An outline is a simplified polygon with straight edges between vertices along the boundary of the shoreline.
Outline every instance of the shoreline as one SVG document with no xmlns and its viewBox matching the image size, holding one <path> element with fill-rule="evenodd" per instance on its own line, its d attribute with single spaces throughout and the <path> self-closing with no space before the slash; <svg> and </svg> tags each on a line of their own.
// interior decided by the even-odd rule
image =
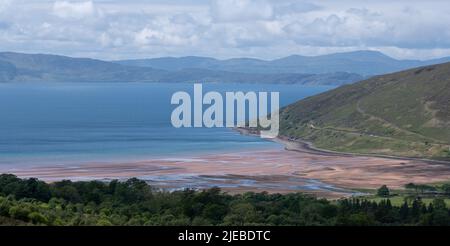
<svg viewBox="0 0 450 246">
<path fill-rule="evenodd" d="M 149 158 L 142 160 L 120 160 L 113 162 L 92 162 L 84 164 L 66 165 L 45 165 L 30 167 L 17 167 L 13 169 L 0 166 L 0 172 L 11 173 L 23 178 L 38 178 L 47 182 L 53 182 L 62 180 L 83 181 L 94 180 L 109 181 L 114 179 L 123 180 L 134 177 L 144 180 L 153 187 L 169 191 L 178 190 L 188 188 L 200 190 L 214 187 L 218 187 L 228 193 L 261 192 L 265 191 L 269 193 L 291 193 L 300 192 L 330 199 L 365 195 L 357 190 L 376 189 L 383 185 L 396 189 L 402 189 L 405 184 L 413 182 L 419 184 L 446 182 L 450 180 L 450 165 L 437 161 L 431 161 L 413 158 L 407 158 L 350 154 L 317 149 L 308 142 L 301 142 L 281 137 L 276 139 L 268 140 L 281 144 L 279 148 L 268 148 L 237 150 L 224 152 L 170 156 L 162 158 Z M 234 129 L 244 135 L 258 135 L 247 129 Z"/>
<path fill-rule="evenodd" d="M 285 149 L 289 151 L 293 151 L 310 153 L 328 155 L 340 156 L 355 157 L 359 156 L 366 157 L 375 157 L 391 159 L 400 160 L 411 160 L 422 161 L 427 162 L 431 164 L 439 164 L 450 165 L 450 161 L 430 159 L 424 158 L 408 157 L 377 154 L 352 153 L 348 152 L 340 152 L 331 150 L 323 149 L 315 147 L 313 143 L 300 139 L 296 139 L 294 140 L 284 136 L 279 136 L 276 138 L 268 140 L 284 145 Z M 236 131 L 243 135 L 254 136 L 260 136 L 258 132 L 254 130 L 250 130 L 246 128 L 232 128 Z"/>
<path fill-rule="evenodd" d="M 61 165 L 51 165 L 28 168 L 17 168 L 13 171 L 1 170 L 24 178 L 36 177 L 47 182 L 53 182 L 67 179 L 75 181 L 90 180 L 101 180 L 108 181 L 114 179 L 124 180 L 132 177 L 136 177 L 145 181 L 154 187 L 170 191 L 188 188 L 201 190 L 217 186 L 229 193 L 241 193 L 249 191 L 257 192 L 282 193 L 300 192 L 331 199 L 362 195 L 358 190 L 367 189 L 376 189 L 383 185 L 396 189 L 402 189 L 405 184 L 412 182 L 419 184 L 425 183 L 444 182 L 450 180 L 450 166 L 437 163 L 431 163 L 419 160 L 396 159 L 380 157 L 347 155 L 336 153 L 320 152 L 309 149 L 307 145 L 296 142 L 277 139 L 280 144 L 285 143 L 285 149 L 240 150 L 229 153 L 206 154 L 185 158 L 158 158 L 139 161 L 120 161 L 113 163 L 93 163 L 67 166 Z"/>
</svg>

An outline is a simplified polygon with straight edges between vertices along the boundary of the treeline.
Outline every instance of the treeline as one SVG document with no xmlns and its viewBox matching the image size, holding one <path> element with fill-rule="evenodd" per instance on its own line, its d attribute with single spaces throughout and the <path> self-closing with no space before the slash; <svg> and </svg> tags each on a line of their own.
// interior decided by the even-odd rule
<svg viewBox="0 0 450 246">
<path fill-rule="evenodd" d="M 50 184 L 34 179 L 20 179 L 13 175 L 3 174 L 0 178 L 0 224 L 59 225 L 297 225 L 301 226 L 308 225 L 450 225 L 449 210 L 443 200 L 437 199 L 427 206 L 418 198 L 399 207 L 392 206 L 388 198 L 378 203 L 356 199 L 345 199 L 334 202 L 298 193 L 288 194 L 247 193 L 238 195 L 230 195 L 222 192 L 217 188 L 201 191 L 188 190 L 172 192 L 164 192 L 155 190 L 143 181 L 134 178 L 124 182 L 115 181 L 109 182 L 92 181 L 88 182 L 79 182 L 63 181 Z"/>
</svg>

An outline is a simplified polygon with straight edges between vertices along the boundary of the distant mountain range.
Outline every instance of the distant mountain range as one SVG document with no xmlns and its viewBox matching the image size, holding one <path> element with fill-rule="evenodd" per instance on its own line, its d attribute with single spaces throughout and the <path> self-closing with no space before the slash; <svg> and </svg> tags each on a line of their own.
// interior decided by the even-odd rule
<svg viewBox="0 0 450 246">
<path fill-rule="evenodd" d="M 0 54 L 0 82 L 212 82 L 235 83 L 293 83 L 315 85 L 340 85 L 354 82 L 362 79 L 362 76 L 352 73 L 340 72 L 321 74 L 291 73 L 280 73 L 268 74 L 236 72 L 195 68 L 184 68 L 176 71 L 137 66 L 125 65 L 117 63 L 85 58 L 74 58 L 62 56 L 38 54 L 26 54 L 6 52 Z"/>
<path fill-rule="evenodd" d="M 114 61 L 115 62 L 84 58 L 74 58 L 62 56 L 41 54 L 27 54 L 8 52 L 0 53 L 0 82 L 206 82 L 241 83 L 276 83 L 314 85 L 341 85 L 355 82 L 373 75 L 391 72 L 407 68 L 450 61 L 450 58 L 426 61 L 415 61 L 411 60 L 403 61 L 393 59 L 378 52 L 366 51 L 360 51 L 313 57 L 299 56 L 292 56 L 271 61 L 245 58 L 222 60 L 200 57 L 161 58 L 138 60 Z"/>
<path fill-rule="evenodd" d="M 115 61 L 120 64 L 134 66 L 149 67 L 171 71 L 177 71 L 190 68 L 246 73 L 270 74 L 285 73 L 297 73 L 320 74 L 343 72 L 354 74 L 359 74 L 366 77 L 376 75 L 394 72 L 416 67 L 448 62 L 450 62 L 450 57 L 443 58 L 424 61 L 414 60 L 397 60 L 376 51 L 356 51 L 354 52 L 340 53 L 318 56 L 304 56 L 294 55 L 283 58 L 270 61 L 246 58 L 237 58 L 225 60 L 218 60 L 213 58 L 203 57 L 187 57 L 175 58 L 171 57 L 148 59 L 131 60 Z"/>
<path fill-rule="evenodd" d="M 313 142 L 316 147 L 338 151 L 358 153 L 418 157 L 424 157 L 450 160 L 450 63 L 428 66 L 371 78 L 367 80 L 344 86 L 300 101 L 282 109 L 280 116 L 281 135 L 291 138 L 298 138 Z"/>
</svg>

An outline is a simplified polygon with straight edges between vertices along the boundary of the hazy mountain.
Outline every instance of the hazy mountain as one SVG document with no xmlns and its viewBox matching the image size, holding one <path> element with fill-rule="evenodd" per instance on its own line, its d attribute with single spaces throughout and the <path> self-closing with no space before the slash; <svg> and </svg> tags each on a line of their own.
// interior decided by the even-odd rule
<svg viewBox="0 0 450 246">
<path fill-rule="evenodd" d="M 133 66 L 149 67 L 171 71 L 175 71 L 193 68 L 198 69 L 215 70 L 233 72 L 243 72 L 248 73 L 261 72 L 261 69 L 267 66 L 267 62 L 262 60 L 247 58 L 235 58 L 227 60 L 218 60 L 213 58 L 203 57 L 189 56 L 187 57 L 179 57 L 181 58 L 170 57 L 147 59 L 130 60 L 116 61 L 116 63 Z"/>
<path fill-rule="evenodd" d="M 190 68 L 205 69 L 214 68 L 215 66 L 220 64 L 220 61 L 213 58 L 201 57 L 191 56 L 186 57 L 176 58 L 170 57 L 166 57 L 150 59 L 132 60 L 128 60 L 118 61 L 115 63 L 132 66 L 151 67 L 159 69 L 171 71 L 175 71 Z"/>
<path fill-rule="evenodd" d="M 343 86 L 338 88 L 300 101 L 288 106 L 281 111 L 281 135 L 293 138 L 299 138 L 313 142 L 316 146 L 327 149 L 348 152 L 383 154 L 391 155 L 442 158 L 450 159 L 450 63 L 428 66 L 376 77 L 350 85 Z"/>
<path fill-rule="evenodd" d="M 147 59 L 116 61 L 120 64 L 148 67 L 173 71 L 184 69 L 193 68 L 236 72 L 259 73 L 269 74 L 274 73 L 303 73 L 316 74 L 342 72 L 354 73 L 366 76 L 382 74 L 393 72 L 415 67 L 446 62 L 450 61 L 450 57 L 426 61 L 412 60 L 397 60 L 376 51 L 356 51 L 354 52 L 340 53 L 318 56 L 303 56 L 295 55 L 271 61 L 266 61 L 257 59 L 243 58 L 239 58 L 224 60 L 220 60 L 204 57 L 187 57 L 175 58 L 171 57 L 165 58 Z"/>
<path fill-rule="evenodd" d="M 172 71 L 169 75 L 164 77 L 164 81 L 173 82 L 197 82 L 234 83 L 268 83 L 291 84 L 316 85 L 340 85 L 352 83 L 363 79 L 363 77 L 357 74 L 345 73 L 345 72 L 321 74 L 289 74 L 285 73 L 273 74 L 266 74 L 244 73 L 238 72 L 218 71 L 202 69 L 184 69 L 177 71 Z"/>
<path fill-rule="evenodd" d="M 361 75 L 342 72 L 322 74 L 283 73 L 266 75 L 248 72 L 237 72 L 192 68 L 182 68 L 190 61 L 195 60 L 198 65 L 205 61 L 212 61 L 215 59 L 205 58 L 188 58 L 178 60 L 178 63 L 172 63 L 171 58 L 163 58 L 159 59 L 160 63 L 166 66 L 177 66 L 180 70 L 165 70 L 146 67 L 125 65 L 93 59 L 64 57 L 65 56 L 48 55 L 38 54 L 34 55 L 6 52 L 0 54 L 0 82 L 108 82 L 204 82 L 245 83 L 293 83 L 317 85 L 321 84 L 332 85 L 340 85 L 354 82 L 362 79 Z"/>
<path fill-rule="evenodd" d="M 98 60 L 83 58 L 73 58 L 61 56 L 38 54 L 34 55 L 6 52 L 0 54 L 0 77 L 2 82 L 19 82 L 23 81 L 32 82 L 41 81 L 54 82 L 111 82 L 134 81 L 146 81 L 155 80 L 164 76 L 167 72 L 149 68 L 123 66 L 123 65 Z"/>
</svg>

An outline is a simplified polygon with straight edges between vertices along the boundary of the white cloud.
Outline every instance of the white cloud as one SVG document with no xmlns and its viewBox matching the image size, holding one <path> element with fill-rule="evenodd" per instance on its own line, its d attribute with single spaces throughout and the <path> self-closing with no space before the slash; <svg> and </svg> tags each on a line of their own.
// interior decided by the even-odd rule
<svg viewBox="0 0 450 246">
<path fill-rule="evenodd" d="M 11 5 L 12 1 L 10 0 L 0 0 L 0 13 L 2 13 L 4 11 Z"/>
<path fill-rule="evenodd" d="M 367 44 L 376 40 L 385 42 L 386 33 L 387 35 L 394 27 L 379 14 L 370 12 L 365 9 L 350 9 L 343 13 L 339 13 L 317 18 L 310 20 L 299 20 L 285 26 L 287 33 L 300 44 L 323 46 L 354 46 Z"/>
<path fill-rule="evenodd" d="M 373 11 L 363 8 L 362 9 L 350 8 L 345 11 L 328 14 L 312 18 L 301 18 L 285 26 L 286 33 L 294 40 L 298 43 L 304 45 L 329 46 L 347 47 L 356 46 L 377 47 L 384 46 L 388 47 L 411 48 L 450 48 L 450 33 L 446 23 L 448 22 L 441 19 L 438 21 L 425 13 L 420 11 L 412 13 L 400 12 L 394 13 L 396 14 Z"/>
<path fill-rule="evenodd" d="M 40 0 L 0 0 L 0 41 L 2 50 L 29 52 L 52 53 L 77 56 L 89 56 L 106 59 L 142 57 L 198 55 L 222 58 L 245 56 L 269 59 L 294 54 L 314 55 L 361 49 L 379 50 L 399 58 L 426 58 L 444 56 L 450 56 L 450 14 L 450 6 L 447 2 L 437 0 L 424 2 L 403 0 L 392 3 L 350 0 L 340 1 L 325 0 L 313 3 L 307 1 L 287 0 L 168 0 L 129 0 L 125 1 L 113 0 L 68 0 L 64 1 Z"/>
<path fill-rule="evenodd" d="M 211 4 L 211 10 L 212 16 L 215 20 L 220 21 L 229 22 L 246 21 L 265 20 L 273 18 L 273 9 L 271 5 L 267 2 L 263 0 L 214 0 Z"/>
<path fill-rule="evenodd" d="M 178 15 L 171 18 L 163 17 L 152 19 L 146 24 L 147 25 L 135 34 L 135 41 L 138 46 L 147 46 L 151 45 L 162 46 L 184 46 L 188 47 L 193 45 L 198 39 L 199 30 L 193 18 L 188 15 Z"/>
<path fill-rule="evenodd" d="M 294 14 L 303 13 L 320 10 L 322 7 L 318 5 L 309 2 L 293 1 L 294 2 L 288 1 L 278 1 L 274 7 L 274 12 L 275 10 L 276 15 L 281 16 L 289 14 Z"/>
<path fill-rule="evenodd" d="M 185 41 L 188 41 L 177 35 L 173 33 L 168 33 L 163 30 L 162 31 L 156 30 L 149 28 L 145 28 L 138 33 L 137 33 L 136 37 L 136 41 L 138 45 L 144 45 L 142 46 L 151 45 L 165 45 L 169 46 L 176 45 L 181 45 L 186 44 Z"/>
<path fill-rule="evenodd" d="M 59 1 L 55 1 L 53 7 L 53 13 L 57 16 L 61 18 L 68 18 L 81 19 L 81 18 L 93 16 L 96 12 L 93 1 L 79 2 Z"/>
</svg>

